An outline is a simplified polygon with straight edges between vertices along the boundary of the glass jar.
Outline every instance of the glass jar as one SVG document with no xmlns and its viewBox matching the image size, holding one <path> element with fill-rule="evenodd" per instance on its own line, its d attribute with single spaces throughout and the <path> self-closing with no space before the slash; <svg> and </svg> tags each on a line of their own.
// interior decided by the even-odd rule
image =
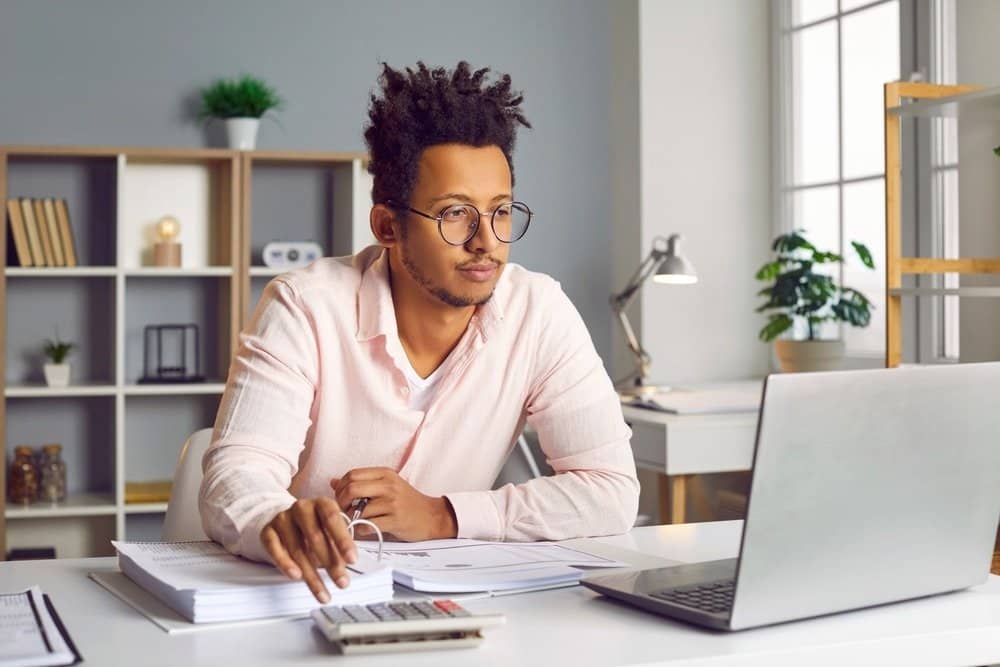
<svg viewBox="0 0 1000 667">
<path fill-rule="evenodd" d="M 9 470 L 8 483 L 8 496 L 11 503 L 29 504 L 35 500 L 38 492 L 38 473 L 32 458 L 32 450 L 30 446 L 20 445 L 14 449 L 14 459 Z"/>
<path fill-rule="evenodd" d="M 66 468 L 65 463 L 61 457 L 61 444 L 47 444 L 42 447 L 42 453 L 39 464 L 38 500 L 54 503 L 66 500 Z"/>
</svg>

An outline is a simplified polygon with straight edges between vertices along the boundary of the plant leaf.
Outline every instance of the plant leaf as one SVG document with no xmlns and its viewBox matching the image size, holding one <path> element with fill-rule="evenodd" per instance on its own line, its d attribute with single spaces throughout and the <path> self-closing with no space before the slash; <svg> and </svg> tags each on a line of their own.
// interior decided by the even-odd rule
<svg viewBox="0 0 1000 667">
<path fill-rule="evenodd" d="M 785 314 L 776 314 L 770 316 L 768 323 L 761 329 L 758 335 L 760 340 L 767 342 L 771 342 L 791 327 L 793 323 L 792 318 Z"/>
<path fill-rule="evenodd" d="M 870 269 L 874 269 L 875 267 L 873 258 L 868 248 L 864 245 L 856 241 L 852 241 L 851 243 L 863 264 Z"/>
</svg>

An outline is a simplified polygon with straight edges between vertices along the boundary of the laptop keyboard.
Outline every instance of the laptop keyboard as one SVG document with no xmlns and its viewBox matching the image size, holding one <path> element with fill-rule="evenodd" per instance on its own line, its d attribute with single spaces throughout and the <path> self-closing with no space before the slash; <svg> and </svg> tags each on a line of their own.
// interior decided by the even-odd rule
<svg viewBox="0 0 1000 667">
<path fill-rule="evenodd" d="M 730 612 L 734 593 L 734 580 L 730 579 L 666 589 L 652 593 L 652 596 L 678 604 L 710 613 Z"/>
</svg>

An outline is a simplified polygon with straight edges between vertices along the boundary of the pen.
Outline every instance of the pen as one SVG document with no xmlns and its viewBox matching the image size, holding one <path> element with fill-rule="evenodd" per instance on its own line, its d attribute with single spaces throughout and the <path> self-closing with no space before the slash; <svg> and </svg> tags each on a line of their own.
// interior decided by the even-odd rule
<svg viewBox="0 0 1000 667">
<path fill-rule="evenodd" d="M 361 516 L 370 499 L 369 497 L 363 497 L 359 498 L 356 498 L 352 501 L 351 506 L 354 510 L 352 521 L 357 521 Z"/>
</svg>

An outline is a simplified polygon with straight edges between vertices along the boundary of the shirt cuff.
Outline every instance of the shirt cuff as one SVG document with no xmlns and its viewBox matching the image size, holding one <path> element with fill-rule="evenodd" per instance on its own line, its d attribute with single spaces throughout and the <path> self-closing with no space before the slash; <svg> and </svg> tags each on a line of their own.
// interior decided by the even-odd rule
<svg viewBox="0 0 1000 667">
<path fill-rule="evenodd" d="M 455 514 L 457 525 L 457 537 L 493 541 L 502 541 L 504 537 L 503 525 L 497 508 L 489 491 L 454 492 L 445 496 L 450 503 Z"/>
</svg>

